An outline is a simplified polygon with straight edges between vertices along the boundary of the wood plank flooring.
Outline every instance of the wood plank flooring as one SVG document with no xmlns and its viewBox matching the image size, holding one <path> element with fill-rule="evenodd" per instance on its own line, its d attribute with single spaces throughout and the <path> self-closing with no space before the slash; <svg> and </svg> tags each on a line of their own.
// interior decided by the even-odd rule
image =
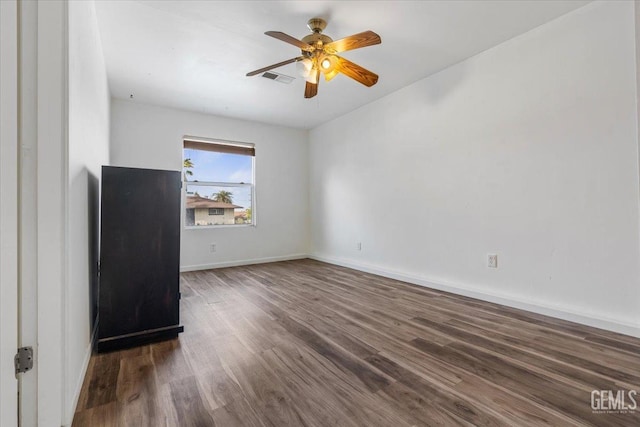
<svg viewBox="0 0 640 427">
<path fill-rule="evenodd" d="M 640 391 L 640 340 L 527 312 L 420 287 L 310 260 L 303 260 L 185 273 L 181 275 L 181 315 L 185 330 L 179 339 L 92 357 L 75 414 L 73 426 L 423 426 L 442 425 L 524 426 L 555 425 L 640 426 L 640 410 L 595 414 L 591 407 L 591 390 Z"/>
</svg>

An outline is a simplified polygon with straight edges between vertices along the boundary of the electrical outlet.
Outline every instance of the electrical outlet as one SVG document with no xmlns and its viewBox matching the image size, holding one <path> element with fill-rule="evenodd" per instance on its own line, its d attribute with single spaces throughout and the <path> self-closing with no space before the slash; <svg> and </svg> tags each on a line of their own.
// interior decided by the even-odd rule
<svg viewBox="0 0 640 427">
<path fill-rule="evenodd" d="M 210 243 L 210 252 L 212 253 L 216 252 L 216 244 L 212 243 L 211 245 Z"/>
<path fill-rule="evenodd" d="M 498 266 L 498 258 L 497 254 L 488 254 L 488 258 L 487 259 L 489 268 L 497 268 Z"/>
<path fill-rule="evenodd" d="M 362 249 L 362 243 L 360 242 L 359 241 L 356 245 L 356 249 L 359 251 L 363 250 Z"/>
</svg>

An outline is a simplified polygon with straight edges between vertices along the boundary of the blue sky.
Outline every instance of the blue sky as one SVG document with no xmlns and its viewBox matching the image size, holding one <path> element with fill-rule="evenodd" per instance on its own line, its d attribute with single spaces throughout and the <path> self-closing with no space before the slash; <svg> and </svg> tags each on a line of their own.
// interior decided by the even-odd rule
<svg viewBox="0 0 640 427">
<path fill-rule="evenodd" d="M 190 158 L 195 167 L 191 169 L 193 175 L 187 177 L 189 181 L 226 182 L 245 183 L 251 183 L 252 179 L 252 156 L 212 152 L 190 149 L 184 149 L 184 158 Z"/>
<path fill-rule="evenodd" d="M 248 183 L 252 183 L 252 163 L 253 159 L 251 156 L 212 152 L 189 149 L 184 149 L 184 158 L 190 158 L 194 166 L 191 170 L 194 174 L 187 177 L 188 181 L 213 182 Z M 187 184 L 187 194 L 193 194 L 197 192 L 200 196 L 210 198 L 218 191 L 224 190 L 232 192 L 233 203 L 244 208 L 251 208 L 251 187 L 231 187 L 205 186 L 194 184 Z"/>
</svg>

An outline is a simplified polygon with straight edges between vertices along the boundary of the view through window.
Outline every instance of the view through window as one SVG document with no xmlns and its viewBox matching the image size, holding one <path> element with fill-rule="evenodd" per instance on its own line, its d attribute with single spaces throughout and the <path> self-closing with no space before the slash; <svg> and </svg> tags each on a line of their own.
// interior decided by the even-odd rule
<svg viewBox="0 0 640 427">
<path fill-rule="evenodd" d="M 221 142 L 206 142 L 199 140 L 185 138 L 183 154 L 183 177 L 186 189 L 185 208 L 185 225 L 190 227 L 205 226 L 254 224 L 254 184 L 253 180 L 255 151 L 252 145 Z"/>
</svg>

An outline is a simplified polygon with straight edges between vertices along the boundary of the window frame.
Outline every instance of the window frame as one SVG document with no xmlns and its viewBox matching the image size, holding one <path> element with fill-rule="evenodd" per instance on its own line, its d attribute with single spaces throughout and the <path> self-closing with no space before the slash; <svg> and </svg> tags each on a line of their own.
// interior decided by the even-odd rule
<svg viewBox="0 0 640 427">
<path fill-rule="evenodd" d="M 252 169 L 251 183 L 218 182 L 204 181 L 188 181 L 184 172 L 184 167 L 181 168 L 182 174 L 182 205 L 181 220 L 184 230 L 213 229 L 218 228 L 232 228 L 257 227 L 256 194 L 256 167 L 255 144 L 251 143 L 208 138 L 185 135 L 182 139 L 182 161 L 181 165 L 184 165 L 185 155 L 185 141 L 192 141 L 196 142 L 235 146 L 246 148 L 250 148 L 254 150 L 254 155 L 250 156 L 252 163 L 251 165 Z M 186 225 L 186 199 L 189 185 L 230 188 L 245 188 L 250 187 L 251 201 L 251 222 L 242 224 L 192 225 Z"/>
</svg>

